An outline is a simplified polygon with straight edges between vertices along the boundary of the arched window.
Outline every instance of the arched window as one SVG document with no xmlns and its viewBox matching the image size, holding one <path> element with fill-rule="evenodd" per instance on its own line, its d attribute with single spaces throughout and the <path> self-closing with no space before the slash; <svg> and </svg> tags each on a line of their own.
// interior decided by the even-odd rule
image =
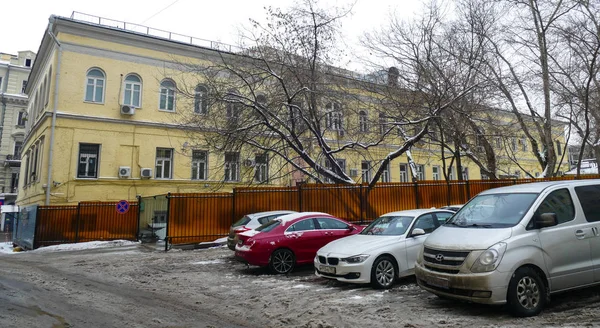
<svg viewBox="0 0 600 328">
<path fill-rule="evenodd" d="M 327 113 L 326 116 L 326 124 L 328 129 L 339 131 L 343 130 L 342 122 L 343 116 L 342 118 L 341 105 L 338 103 L 329 102 L 326 106 Z"/>
<path fill-rule="evenodd" d="M 139 76 L 134 74 L 130 74 L 126 76 L 124 82 L 123 105 L 127 105 L 132 106 L 137 108 L 141 107 L 142 87 L 142 82 Z"/>
<path fill-rule="evenodd" d="M 368 124 L 367 120 L 368 120 L 367 114 L 366 112 L 361 110 L 360 112 L 359 110 L 359 128 L 360 132 L 367 132 L 368 130 Z"/>
<path fill-rule="evenodd" d="M 170 80 L 163 80 L 160 85 L 160 91 L 159 110 L 174 111 L 175 107 L 175 91 L 176 87 L 174 82 Z"/>
<path fill-rule="evenodd" d="M 85 97 L 85 101 L 89 102 L 100 103 L 104 103 L 105 75 L 100 69 L 95 68 L 88 70 L 86 77 L 87 79 Z"/>
<path fill-rule="evenodd" d="M 199 114 L 207 114 L 208 112 L 208 90 L 205 86 L 201 85 L 198 85 L 195 89 L 194 109 L 194 113 Z"/>
</svg>

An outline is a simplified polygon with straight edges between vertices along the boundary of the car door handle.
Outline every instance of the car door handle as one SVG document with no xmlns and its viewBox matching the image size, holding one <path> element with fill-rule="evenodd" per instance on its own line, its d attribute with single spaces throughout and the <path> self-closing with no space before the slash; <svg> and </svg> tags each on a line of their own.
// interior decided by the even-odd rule
<svg viewBox="0 0 600 328">
<path fill-rule="evenodd" d="M 576 229 L 575 234 L 577 238 L 581 238 L 585 237 L 585 232 L 582 230 L 577 230 Z"/>
</svg>

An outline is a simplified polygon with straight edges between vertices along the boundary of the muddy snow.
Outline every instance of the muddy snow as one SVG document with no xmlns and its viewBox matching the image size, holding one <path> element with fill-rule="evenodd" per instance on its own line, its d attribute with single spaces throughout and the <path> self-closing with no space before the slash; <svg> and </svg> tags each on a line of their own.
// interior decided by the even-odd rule
<svg viewBox="0 0 600 328">
<path fill-rule="evenodd" d="M 392 289 L 384 291 L 322 279 L 315 276 L 311 266 L 301 267 L 288 276 L 273 275 L 263 269 L 252 267 L 248 268 L 234 259 L 232 251 L 225 247 L 186 251 L 172 250 L 166 253 L 150 246 L 133 243 L 107 243 L 96 247 L 79 249 L 73 245 L 16 254 L 0 254 L 0 327 L 272 327 L 550 327 L 581 327 L 600 326 L 600 319 L 597 310 L 600 305 L 600 288 L 590 288 L 554 296 L 548 308 L 538 317 L 521 319 L 510 317 L 504 308 L 442 300 L 418 288 L 413 278 L 400 280 Z"/>
</svg>

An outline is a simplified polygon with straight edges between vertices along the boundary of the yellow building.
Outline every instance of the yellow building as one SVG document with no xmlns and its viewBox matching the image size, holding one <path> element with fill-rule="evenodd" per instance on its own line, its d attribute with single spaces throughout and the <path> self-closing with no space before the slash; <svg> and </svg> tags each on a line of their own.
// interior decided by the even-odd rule
<svg viewBox="0 0 600 328">
<path fill-rule="evenodd" d="M 21 151 L 25 134 L 26 111 L 28 98 L 25 91 L 29 74 L 35 59 L 35 53 L 28 51 L 21 51 L 16 55 L 0 53 L 0 127 L 1 131 L 0 148 L 0 202 L 7 204 L 14 204 L 17 195 L 19 176 Z"/>
<path fill-rule="evenodd" d="M 68 18 L 52 16 L 42 41 L 25 92 L 30 95 L 17 202 L 21 205 L 34 204 L 64 204 L 92 200 L 132 200 L 138 195 L 147 196 L 176 192 L 228 191 L 237 186 L 266 180 L 269 171 L 286 170 L 291 173 L 268 181 L 268 185 L 290 185 L 303 178 L 291 174 L 292 169 L 279 160 L 268 160 L 253 152 L 224 153 L 209 149 L 190 147 L 189 132 L 180 125 L 181 114 L 194 111 L 202 115 L 203 108 L 176 92 L 176 82 L 186 79 L 184 72 L 178 71 L 178 62 L 203 63 L 218 57 L 225 45 L 187 37 L 176 38 L 170 33 L 114 21 L 107 21 L 91 16 Z M 443 180 L 438 151 L 424 142 L 412 151 L 420 180 Z M 404 156 L 393 160 L 382 180 L 395 182 L 411 180 L 407 160 Z M 358 182 L 369 170 L 362 158 L 346 158 L 344 168 Z M 536 162 L 523 151 L 522 167 L 504 167 L 505 172 L 535 171 Z M 372 150 L 368 157 L 377 160 L 398 146 L 390 142 Z M 465 159 L 465 178 L 477 179 L 481 177 L 478 166 Z M 180 77 L 176 81 L 168 77 Z"/>
</svg>

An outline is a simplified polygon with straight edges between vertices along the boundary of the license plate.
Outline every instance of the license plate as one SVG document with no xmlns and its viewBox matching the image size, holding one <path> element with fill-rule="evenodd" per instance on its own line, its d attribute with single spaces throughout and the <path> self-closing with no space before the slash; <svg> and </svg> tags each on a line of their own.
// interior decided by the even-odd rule
<svg viewBox="0 0 600 328">
<path fill-rule="evenodd" d="M 426 280 L 428 284 L 437 287 L 442 288 L 449 289 L 449 283 L 448 279 L 435 277 L 427 277 Z"/>
<path fill-rule="evenodd" d="M 324 273 L 333 274 L 337 273 L 336 272 L 336 268 L 335 267 L 327 266 L 320 266 L 319 270 Z"/>
</svg>

